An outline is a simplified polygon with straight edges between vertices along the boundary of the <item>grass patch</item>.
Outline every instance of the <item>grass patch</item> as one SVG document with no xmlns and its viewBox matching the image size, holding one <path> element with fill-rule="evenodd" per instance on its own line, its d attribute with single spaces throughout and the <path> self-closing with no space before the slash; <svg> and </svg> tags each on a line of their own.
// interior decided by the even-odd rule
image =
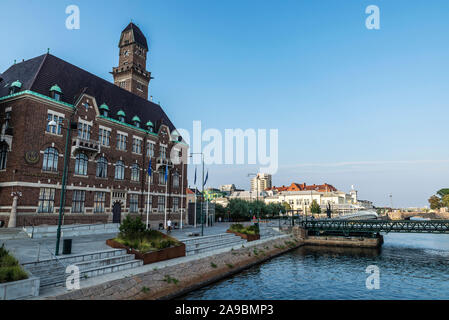
<svg viewBox="0 0 449 320">
<path fill-rule="evenodd" d="M 147 287 L 145 286 L 144 287 L 143 286 L 141 290 L 143 293 L 147 293 L 151 290 Z"/>
<path fill-rule="evenodd" d="M 126 246 L 136 250 L 142 253 L 152 252 L 171 247 L 181 245 L 181 242 L 158 231 L 154 230 L 147 230 L 145 225 L 140 218 L 141 217 L 132 218 L 128 215 L 122 223 L 120 227 L 120 233 L 114 240 Z"/>
<path fill-rule="evenodd" d="M 211 264 L 210 264 L 212 268 L 217 268 L 217 265 L 215 263 L 211 262 Z"/>
<path fill-rule="evenodd" d="M 225 264 L 229 267 L 227 268 L 231 268 L 230 269 L 234 268 L 234 265 L 227 263 L 229 264 Z"/>
<path fill-rule="evenodd" d="M 244 234 L 251 235 L 258 235 L 259 233 L 259 228 L 257 225 L 253 225 L 249 226 L 246 227 L 241 224 L 232 224 L 229 229 L 230 231 Z"/>
<path fill-rule="evenodd" d="M 28 278 L 28 274 L 24 271 L 17 261 L 4 247 L 4 244 L 0 248 L 0 283 L 3 283 L 16 281 L 23 280 Z"/>
<path fill-rule="evenodd" d="M 163 281 L 167 282 L 168 284 L 173 283 L 176 285 L 179 283 L 179 280 L 170 276 L 171 275 L 165 275 Z"/>
</svg>

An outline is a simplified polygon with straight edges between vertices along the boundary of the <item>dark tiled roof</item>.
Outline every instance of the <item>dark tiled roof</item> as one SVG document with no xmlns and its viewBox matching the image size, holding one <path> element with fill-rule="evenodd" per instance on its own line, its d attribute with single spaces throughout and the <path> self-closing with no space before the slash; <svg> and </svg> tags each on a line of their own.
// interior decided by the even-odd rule
<svg viewBox="0 0 449 320">
<path fill-rule="evenodd" d="M 143 47 L 148 51 L 148 47 L 146 38 L 140 29 L 140 28 L 131 22 L 123 31 L 124 32 L 130 30 L 132 30 L 133 31 L 134 39 L 135 42 Z"/>
<path fill-rule="evenodd" d="M 30 90 L 44 95 L 49 96 L 51 87 L 56 83 L 63 91 L 62 101 L 73 104 L 75 99 L 86 86 L 86 94 L 93 96 L 96 99 L 98 106 L 105 103 L 109 106 L 109 116 L 115 118 L 118 111 L 122 109 L 126 115 L 126 122 L 131 124 L 131 119 L 137 115 L 142 121 L 141 125 L 144 126 L 149 119 L 156 125 L 156 131 L 161 121 L 173 131 L 175 128 L 165 113 L 159 105 L 138 96 L 86 71 L 50 54 L 46 54 L 23 62 L 15 64 L 3 73 L 4 79 L 0 86 L 0 97 L 8 95 L 9 91 L 9 87 L 12 82 L 18 80 L 22 83 L 21 91 L 26 90 Z"/>
</svg>

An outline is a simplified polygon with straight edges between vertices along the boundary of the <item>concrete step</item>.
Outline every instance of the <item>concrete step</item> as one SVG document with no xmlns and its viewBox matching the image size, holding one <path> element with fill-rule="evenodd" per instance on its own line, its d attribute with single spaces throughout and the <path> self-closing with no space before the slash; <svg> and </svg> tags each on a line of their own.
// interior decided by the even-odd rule
<svg viewBox="0 0 449 320">
<path fill-rule="evenodd" d="M 206 241 L 196 242 L 189 242 L 185 243 L 187 249 L 188 248 L 198 248 L 203 246 L 212 244 L 217 243 L 225 243 L 231 241 L 232 241 L 235 239 L 241 239 L 240 237 L 233 235 L 232 235 L 228 237 L 211 238 Z"/>
<path fill-rule="evenodd" d="M 106 250 L 82 254 L 78 254 L 65 256 L 58 256 L 58 260 L 62 262 L 65 265 L 86 261 L 102 259 L 110 257 L 119 256 L 123 255 L 127 253 L 126 249 L 110 249 Z M 54 259 L 45 259 L 47 260 L 42 260 L 38 262 L 26 263 L 22 265 L 28 269 L 32 269 L 47 268 L 47 267 L 59 263 Z"/>
<path fill-rule="evenodd" d="M 104 274 L 116 272 L 133 268 L 139 267 L 143 265 L 143 260 L 130 260 L 132 261 L 127 261 L 109 265 L 102 266 L 84 270 L 80 270 L 80 280 L 93 277 L 102 275 Z M 63 274 L 59 275 L 45 278 L 41 278 L 41 287 L 45 287 L 63 285 L 65 284 L 68 274 Z"/>
<path fill-rule="evenodd" d="M 224 233 L 220 234 L 207 236 L 190 238 L 180 239 L 179 240 L 187 245 L 192 244 L 215 241 L 221 239 L 229 239 L 234 237 L 237 235 L 230 233 Z"/>
<path fill-rule="evenodd" d="M 66 225 L 61 228 L 62 235 L 66 237 L 70 237 L 88 235 L 98 234 L 119 233 L 119 224 L 90 224 L 88 225 Z M 57 226 L 38 226 L 34 227 L 24 227 L 25 232 L 27 233 L 29 237 L 36 238 L 40 238 L 55 237 L 57 233 Z"/>
<path fill-rule="evenodd" d="M 8 240 L 21 239 L 25 239 L 29 238 L 26 232 L 24 232 L 22 228 L 0 228 L 0 240 Z"/>
</svg>

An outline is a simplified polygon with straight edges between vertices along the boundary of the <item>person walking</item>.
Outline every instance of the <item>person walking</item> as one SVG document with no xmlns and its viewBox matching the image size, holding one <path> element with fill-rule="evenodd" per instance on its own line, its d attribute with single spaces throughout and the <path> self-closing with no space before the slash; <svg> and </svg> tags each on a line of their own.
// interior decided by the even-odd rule
<svg viewBox="0 0 449 320">
<path fill-rule="evenodd" d="M 170 218 L 167 222 L 167 232 L 170 233 L 171 232 L 172 224 L 172 223 Z"/>
</svg>

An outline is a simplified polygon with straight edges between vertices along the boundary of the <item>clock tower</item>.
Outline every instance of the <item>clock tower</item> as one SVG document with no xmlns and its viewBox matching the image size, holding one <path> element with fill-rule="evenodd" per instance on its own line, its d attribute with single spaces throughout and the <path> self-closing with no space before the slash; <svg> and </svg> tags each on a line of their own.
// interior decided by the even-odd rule
<svg viewBox="0 0 449 320">
<path fill-rule="evenodd" d="M 112 74 L 114 78 L 114 84 L 139 96 L 145 99 L 148 99 L 148 91 L 149 83 L 152 78 L 150 72 L 146 70 L 146 63 L 148 48 L 147 41 L 141 30 L 132 22 L 122 31 L 119 44 L 119 63 L 118 67 L 113 68 Z"/>
</svg>

